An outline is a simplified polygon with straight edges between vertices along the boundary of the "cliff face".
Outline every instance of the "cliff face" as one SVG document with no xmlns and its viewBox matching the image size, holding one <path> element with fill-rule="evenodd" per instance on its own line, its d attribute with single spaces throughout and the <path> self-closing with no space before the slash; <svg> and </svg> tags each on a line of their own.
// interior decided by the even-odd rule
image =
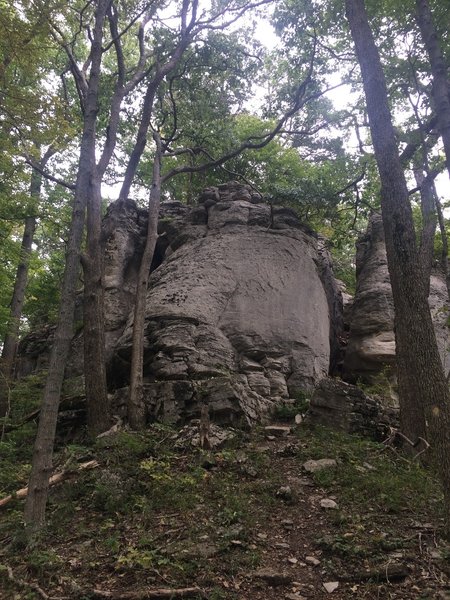
<svg viewBox="0 0 450 600">
<path fill-rule="evenodd" d="M 356 263 L 357 287 L 350 316 L 350 335 L 345 357 L 344 368 L 347 376 L 353 379 L 358 378 L 370 382 L 384 369 L 395 364 L 394 308 L 387 261 L 382 222 L 380 215 L 373 215 L 370 220 L 366 234 L 362 236 L 357 245 Z M 450 330 L 447 323 L 449 315 L 448 296 L 444 277 L 438 271 L 431 275 L 429 303 L 442 362 L 447 374 L 450 368 Z"/>
<path fill-rule="evenodd" d="M 161 231 L 156 260 L 161 263 L 151 276 L 147 298 L 145 372 L 145 393 L 149 415 L 180 423 L 198 413 L 200 403 L 207 401 L 214 420 L 220 423 L 251 422 L 260 418 L 274 402 L 289 398 L 299 389 L 309 389 L 328 373 L 330 362 L 331 311 L 337 314 L 339 302 L 325 254 L 319 251 L 317 238 L 303 228 L 292 211 L 268 206 L 249 187 L 233 183 L 206 190 L 200 198 L 198 207 L 191 209 L 175 202 L 162 208 Z M 116 388 L 126 382 L 131 350 L 131 317 L 112 350 L 111 370 Z M 117 392 L 118 402 L 127 393 Z"/>
<path fill-rule="evenodd" d="M 147 297 L 144 370 L 145 396 L 148 416 L 179 424 L 199 414 L 201 404 L 208 402 L 212 419 L 221 424 L 249 424 L 262 418 L 273 404 L 293 397 L 297 391 L 312 389 L 340 360 L 338 339 L 342 328 L 342 296 L 336 287 L 324 241 L 301 225 L 293 210 L 268 205 L 248 186 L 231 183 L 204 190 L 196 207 L 188 207 L 177 202 L 163 203 L 161 207 L 158 241 L 153 262 Z M 110 205 L 103 224 L 105 267 L 105 314 L 108 381 L 115 413 L 122 414 L 127 396 L 131 354 L 132 316 L 137 273 L 146 233 L 146 213 L 129 200 Z M 52 338 L 52 328 L 23 339 L 18 374 L 25 374 L 45 364 Z M 77 391 L 82 394 L 83 346 L 81 330 L 73 340 L 71 357 L 66 369 L 66 378 L 78 380 Z"/>
</svg>

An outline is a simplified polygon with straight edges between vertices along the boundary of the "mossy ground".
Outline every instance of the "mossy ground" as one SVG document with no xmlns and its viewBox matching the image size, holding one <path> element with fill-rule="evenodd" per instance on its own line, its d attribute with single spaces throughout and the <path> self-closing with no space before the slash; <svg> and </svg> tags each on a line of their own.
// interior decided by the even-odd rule
<svg viewBox="0 0 450 600">
<path fill-rule="evenodd" d="M 279 599 L 295 592 L 309 599 L 330 597 L 321 584 L 328 581 L 340 581 L 332 598 L 445 598 L 450 567 L 450 550 L 440 539 L 442 500 L 435 477 L 393 450 L 367 440 L 322 429 L 310 429 L 302 425 L 286 437 L 268 439 L 263 429 L 239 435 L 229 447 L 215 453 L 174 449 L 174 430 L 155 424 L 143 433 L 120 432 L 99 440 L 93 445 L 71 445 L 57 448 L 55 464 L 72 465 L 95 458 L 100 466 L 51 489 L 47 529 L 30 545 L 25 544 L 22 521 L 23 501 L 13 500 L 0 514 L 0 598 L 38 599 L 39 595 L 30 588 L 19 586 L 17 582 L 37 583 L 49 596 L 85 600 L 95 597 L 93 590 L 139 590 L 158 587 L 200 586 L 211 599 Z M 34 426 L 30 424 L 5 436 L 1 445 L 0 496 L 26 485 Z M 270 568 L 290 576 L 292 584 L 274 589 L 255 576 L 256 570 Z M 309 458 L 336 458 L 338 467 L 309 476 L 301 466 Z M 392 582 L 381 574 L 392 564 L 400 564 L 408 575 Z M 320 506 L 321 498 L 335 498 L 339 508 L 325 512 Z M 8 581 L 6 567 L 11 567 L 16 582 Z M 304 558 L 312 555 L 321 563 L 315 566 Z"/>
</svg>

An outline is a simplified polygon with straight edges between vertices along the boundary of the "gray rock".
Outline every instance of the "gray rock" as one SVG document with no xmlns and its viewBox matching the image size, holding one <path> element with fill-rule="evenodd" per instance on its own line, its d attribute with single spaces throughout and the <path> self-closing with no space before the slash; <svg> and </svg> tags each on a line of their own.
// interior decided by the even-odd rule
<svg viewBox="0 0 450 600">
<path fill-rule="evenodd" d="M 313 459 L 307 461 L 302 465 L 304 470 L 310 473 L 315 473 L 321 471 L 325 469 L 336 468 L 337 466 L 337 462 L 335 459 L 323 458 L 325 459 L 311 460 Z"/>
<path fill-rule="evenodd" d="M 387 395 L 396 403 L 395 377 L 389 370 L 395 363 L 394 307 L 387 262 L 384 234 L 381 217 L 375 213 L 370 219 L 366 233 L 357 242 L 356 266 L 357 286 L 350 317 L 350 335 L 344 361 L 344 371 L 350 379 L 354 380 L 358 377 L 368 382 L 376 381 L 376 377 L 383 371 Z M 449 302 L 445 279 L 441 273 L 436 272 L 431 275 L 429 303 L 442 362 L 446 372 L 450 371 L 450 330 L 447 325 L 449 314 Z"/>
<path fill-rule="evenodd" d="M 317 566 L 321 564 L 321 561 L 315 557 L 313 556 L 306 556 L 305 558 L 305 562 L 314 566 Z"/>
<path fill-rule="evenodd" d="M 199 199 L 207 222 L 197 214 L 192 218 L 191 209 L 172 206 L 173 217 L 166 219 L 163 206 L 161 213 L 166 246 L 164 262 L 151 274 L 147 298 L 145 366 L 145 400 L 149 417 L 180 423 L 197 416 L 202 402 L 207 399 L 211 418 L 219 424 L 249 425 L 264 418 L 274 404 L 293 395 L 289 391 L 312 388 L 329 370 L 330 358 L 330 322 L 330 284 L 325 285 L 326 260 L 319 252 L 317 238 L 304 229 L 292 211 L 263 204 L 251 188 L 235 182 L 205 190 Z M 115 346 L 113 364 L 125 366 L 130 361 L 132 322 L 131 316 Z M 181 397 L 174 391 L 178 381 L 189 391 Z"/>
<path fill-rule="evenodd" d="M 338 504 L 333 500 L 329 498 L 323 498 L 325 499 L 321 499 L 320 504 L 321 508 L 329 510 L 334 510 L 338 509 Z"/>
<path fill-rule="evenodd" d="M 386 406 L 380 397 L 367 395 L 359 388 L 334 378 L 326 378 L 319 383 L 312 396 L 306 418 L 307 422 L 332 428 L 350 433 L 355 433 L 379 440 L 384 440 L 392 427 L 396 428 L 399 424 L 399 409 Z"/>
<path fill-rule="evenodd" d="M 261 569 L 253 573 L 253 577 L 257 579 L 262 579 L 267 583 L 272 586 L 281 586 L 290 584 L 292 580 L 292 576 L 288 574 L 270 569 Z"/>
<path fill-rule="evenodd" d="M 342 309 L 341 296 L 332 276 L 329 256 L 322 240 L 302 225 L 292 210 L 263 203 L 260 195 L 250 187 L 234 181 L 204 190 L 199 199 L 199 205 L 193 208 L 177 202 L 164 202 L 161 206 L 157 240 L 146 303 L 144 374 L 144 396 L 148 420 L 157 419 L 180 425 L 199 415 L 201 405 L 207 402 L 212 420 L 218 424 L 248 426 L 264 419 L 274 405 L 293 396 L 297 390 L 311 390 L 329 371 L 335 352 Z M 109 389 L 115 414 L 125 416 L 132 340 L 132 312 L 138 269 L 145 241 L 147 216 L 132 200 L 114 203 L 109 207 L 103 225 L 105 276 L 106 351 Z M 21 375 L 47 366 L 53 330 L 47 328 L 45 335 L 30 337 L 21 344 Z M 83 373 L 83 337 L 80 331 L 74 339 L 66 376 L 75 377 Z M 80 301 L 76 321 L 81 323 Z"/>
<path fill-rule="evenodd" d="M 283 437 L 288 436 L 291 432 L 291 428 L 287 426 L 270 425 L 265 427 L 264 426 L 264 430 L 267 435 L 272 435 L 278 437 Z"/>
<path fill-rule="evenodd" d="M 323 586 L 328 593 L 331 593 L 335 591 L 339 586 L 339 582 L 325 582 L 324 581 Z"/>
</svg>

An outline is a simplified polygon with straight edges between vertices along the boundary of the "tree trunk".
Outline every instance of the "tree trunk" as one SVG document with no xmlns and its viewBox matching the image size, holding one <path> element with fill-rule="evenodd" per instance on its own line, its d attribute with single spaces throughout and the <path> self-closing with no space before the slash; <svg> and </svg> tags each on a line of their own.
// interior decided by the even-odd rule
<svg viewBox="0 0 450 600">
<path fill-rule="evenodd" d="M 0 417 L 4 417 L 9 411 L 9 398 L 10 384 L 13 372 L 18 340 L 20 323 L 27 285 L 29 264 L 31 256 L 33 238 L 36 227 L 36 219 L 33 215 L 25 218 L 24 231 L 21 246 L 19 263 L 17 269 L 16 276 L 11 304 L 10 315 L 7 332 L 4 340 L 1 358 L 0 405 Z M 31 196 L 39 195 L 41 182 L 39 177 L 33 170 L 31 185 Z"/>
<path fill-rule="evenodd" d="M 446 229 L 445 224 L 445 218 L 443 212 L 442 205 L 436 193 L 435 201 L 436 203 L 436 209 L 440 232 L 442 244 L 441 258 L 440 259 L 441 267 L 443 271 L 445 276 L 448 296 L 450 301 L 450 275 L 448 249 L 448 238 Z"/>
<path fill-rule="evenodd" d="M 4 340 L 1 358 L 0 380 L 0 417 L 5 416 L 9 410 L 9 403 L 10 381 L 13 375 L 14 363 L 16 356 L 20 324 L 28 279 L 29 264 L 31 257 L 33 240 L 36 227 L 36 216 L 29 216 L 25 218 L 23 236 L 21 246 L 19 263 L 17 269 L 11 305 L 8 329 Z M 30 196 L 32 201 L 38 201 L 40 196 L 42 181 L 42 176 L 34 169 L 31 174 L 30 189 Z M 52 153 L 50 149 L 39 163 L 41 167 L 45 166 Z"/>
<path fill-rule="evenodd" d="M 346 0 L 346 13 L 361 70 L 374 149 L 381 181 L 381 203 L 389 271 L 394 299 L 396 347 L 399 381 L 399 389 L 402 429 L 404 434 L 413 441 L 425 436 L 425 423 L 444 489 L 446 532 L 450 535 L 450 398 L 437 346 L 426 295 L 416 244 L 414 227 L 406 182 L 399 157 L 395 134 L 388 104 L 387 88 L 379 56 L 368 21 L 364 0 Z"/>
<path fill-rule="evenodd" d="M 158 236 L 157 232 L 161 190 L 161 142 L 159 136 L 155 131 L 154 136 L 156 144 L 156 152 L 153 164 L 153 175 L 152 186 L 149 199 L 147 236 L 138 276 L 135 299 L 132 346 L 132 357 L 130 377 L 130 392 L 128 406 L 128 418 L 130 426 L 135 429 L 141 429 L 145 424 L 145 408 L 143 398 L 143 370 L 144 348 L 144 337 L 146 298 L 150 269 Z"/>
<path fill-rule="evenodd" d="M 440 45 L 437 32 L 434 26 L 431 12 L 428 0 L 416 0 L 416 18 L 428 56 L 431 69 L 432 79 L 432 94 L 439 132 L 442 137 L 446 159 L 446 166 L 450 177 L 450 103 L 449 88 L 447 76 L 447 71 L 448 67 L 444 58 Z"/>
<path fill-rule="evenodd" d="M 79 268 L 80 251 L 83 236 L 85 209 L 92 192 L 92 184 L 95 174 L 95 131 L 102 51 L 102 33 L 103 23 L 108 3 L 107 0 L 98 0 L 91 51 L 91 68 L 87 91 L 83 108 L 83 131 L 80 148 L 80 154 L 70 230 L 58 323 L 50 358 L 49 369 L 44 392 L 37 434 L 34 446 L 28 496 L 26 501 L 24 519 L 29 533 L 34 533 L 45 525 L 45 511 L 48 497 L 49 479 L 52 469 L 53 450 L 56 428 L 59 403 L 67 359 L 73 334 L 74 310 Z"/>
<path fill-rule="evenodd" d="M 51 352 L 48 374 L 44 391 L 37 434 L 34 446 L 31 475 L 28 486 L 29 490 L 25 506 L 25 523 L 31 533 L 42 528 L 45 522 L 45 512 L 48 494 L 48 483 L 52 468 L 53 447 L 54 443 L 59 403 L 65 368 L 72 338 L 76 290 L 79 272 L 79 257 L 84 225 L 85 199 L 83 179 L 79 177 L 73 205 L 71 227 L 62 289 L 58 323 Z M 83 161 L 80 156 L 80 168 Z"/>
<path fill-rule="evenodd" d="M 425 293 L 428 298 L 430 289 L 430 280 L 433 260 L 434 248 L 434 241 L 437 223 L 436 212 L 436 193 L 434 183 L 431 179 L 427 179 L 422 166 L 418 166 L 414 168 L 414 174 L 417 186 L 420 188 L 421 204 L 422 224 L 419 259 L 425 288 Z"/>
<path fill-rule="evenodd" d="M 90 192 L 87 202 L 87 251 L 83 259 L 84 281 L 84 367 L 87 409 L 87 425 L 89 434 L 92 438 L 110 427 L 109 405 L 107 391 L 105 355 L 104 306 L 103 263 L 101 240 L 101 183 L 98 173 L 93 173 L 90 184 Z"/>
</svg>

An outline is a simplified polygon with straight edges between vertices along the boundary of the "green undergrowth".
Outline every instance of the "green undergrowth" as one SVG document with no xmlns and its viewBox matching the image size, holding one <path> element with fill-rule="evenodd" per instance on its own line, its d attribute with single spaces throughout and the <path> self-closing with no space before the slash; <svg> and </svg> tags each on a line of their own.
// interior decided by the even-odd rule
<svg viewBox="0 0 450 600">
<path fill-rule="evenodd" d="M 304 429 L 298 431 L 302 445 L 299 454 L 302 461 L 308 459 L 333 458 L 337 460 L 337 467 L 317 472 L 313 476 L 315 483 L 323 489 L 327 496 L 335 498 L 339 508 L 329 512 L 330 531 L 318 537 L 317 546 L 327 556 L 353 560 L 385 561 L 388 554 L 400 550 L 400 554 L 417 553 L 415 527 L 420 531 L 423 524 L 433 522 L 431 533 L 434 545 L 434 530 L 438 528 L 443 508 L 443 498 L 437 478 L 417 461 L 408 459 L 399 451 L 354 435 L 349 435 L 324 428 Z"/>
<path fill-rule="evenodd" d="M 98 468 L 80 473 L 51 490 L 48 508 L 48 525 L 42 536 L 31 545 L 25 545 L 22 520 L 23 502 L 15 500 L 0 512 L 0 563 L 11 565 L 22 579 L 36 579 L 46 590 L 57 582 L 74 598 L 88 598 L 94 581 L 108 590 L 111 581 L 122 581 L 127 588 L 158 585 L 179 586 L 196 583 L 211 590 L 211 599 L 238 597 L 217 586 L 218 576 L 231 579 L 243 572 L 249 573 L 260 565 L 264 554 L 255 542 L 254 531 L 266 528 L 270 537 L 270 520 L 275 515 L 282 520 L 286 511 L 295 509 L 296 497 L 289 503 L 277 492 L 288 480 L 283 468 L 288 461 L 290 475 L 305 476 L 301 466 L 308 459 L 335 458 L 337 467 L 313 475 L 314 486 L 309 493 L 335 497 L 339 508 L 327 514 L 328 530 L 315 535 L 317 546 L 324 554 L 324 566 L 335 557 L 366 559 L 410 546 L 411 533 L 398 525 L 405 518 L 428 521 L 440 514 L 442 498 L 436 480 L 418 464 L 383 446 L 358 437 L 320 428 L 310 429 L 302 425 L 285 454 L 277 452 L 277 444 L 284 445 L 283 439 L 269 443 L 269 451 L 260 448 L 268 445 L 263 428 L 236 438 L 231 445 L 217 452 L 204 452 L 191 448 L 175 448 L 175 429 L 155 423 L 142 433 L 124 431 L 99 439 L 94 445 L 70 444 L 57 449 L 54 464 L 75 469 L 79 463 L 94 459 L 100 464 Z M 1 496 L 25 485 L 29 471 L 33 430 L 23 429 L 5 436 L 0 474 Z M 67 572 L 61 584 L 61 571 Z M 28 440 L 24 450 L 20 441 Z"/>
<path fill-rule="evenodd" d="M 409 460 L 400 451 L 355 435 L 345 434 L 324 428 L 304 429 L 299 432 L 300 439 L 304 442 L 301 452 L 302 458 L 333 458 L 338 461 L 337 469 L 327 469 L 317 472 L 314 476 L 315 482 L 327 489 L 335 489 L 342 501 L 350 506 L 363 506 L 367 510 L 378 512 L 395 513 L 404 511 L 419 512 L 432 506 L 438 509 L 442 500 L 439 486 L 436 477 L 416 460 Z"/>
</svg>

